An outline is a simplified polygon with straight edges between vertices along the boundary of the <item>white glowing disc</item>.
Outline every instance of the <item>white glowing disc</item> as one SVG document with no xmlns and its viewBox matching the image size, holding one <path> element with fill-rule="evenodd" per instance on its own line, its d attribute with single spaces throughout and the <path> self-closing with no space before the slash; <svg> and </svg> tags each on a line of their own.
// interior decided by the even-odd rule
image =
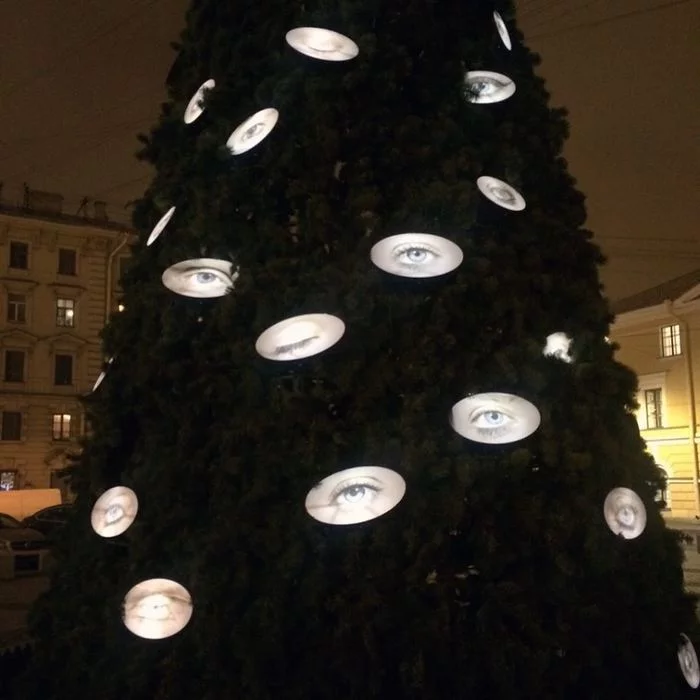
<svg viewBox="0 0 700 700">
<path fill-rule="evenodd" d="M 232 133 L 225 144 L 234 156 L 249 151 L 265 139 L 276 125 L 279 117 L 279 111 L 273 108 L 266 108 L 254 114 L 239 125 Z"/>
<path fill-rule="evenodd" d="M 641 499 L 632 489 L 620 487 L 610 491 L 604 502 L 604 515 L 607 525 L 615 535 L 621 536 L 625 539 L 633 539 L 641 535 L 645 528 L 647 518 L 646 509 Z"/>
<path fill-rule="evenodd" d="M 213 298 L 223 296 L 229 292 L 238 276 L 238 271 L 232 273 L 233 263 L 220 259 L 202 258 L 186 260 L 171 266 L 165 270 L 162 276 L 162 281 L 165 287 L 178 294 L 194 298 Z"/>
<path fill-rule="evenodd" d="M 425 233 L 405 233 L 384 238 L 372 247 L 370 255 L 372 261 L 376 266 L 389 273 L 400 276 L 416 278 L 436 277 L 451 272 L 463 262 L 463 252 L 456 244 L 443 237 Z"/>
<path fill-rule="evenodd" d="M 508 183 L 491 176 L 482 176 L 477 179 L 477 186 L 481 193 L 489 199 L 493 203 L 503 208 L 513 211 L 520 211 L 525 210 L 526 204 L 524 197 Z"/>
<path fill-rule="evenodd" d="M 215 79 L 209 79 L 202 84 L 191 98 L 185 110 L 184 117 L 184 121 L 186 124 L 190 124 L 197 120 L 203 113 L 204 109 L 202 104 L 207 90 L 212 90 L 215 86 Z"/>
<path fill-rule="evenodd" d="M 134 491 L 127 487 L 117 486 L 105 491 L 94 504 L 91 515 L 91 524 L 95 532 L 102 537 L 109 538 L 117 536 L 125 532 L 134 521 L 138 511 L 138 500 Z"/>
<path fill-rule="evenodd" d="M 96 380 L 93 386 L 92 390 L 93 392 L 99 387 L 106 377 L 107 369 L 106 367 L 105 370 L 101 371 Z M 114 357 L 110 357 L 107 362 L 107 366 L 111 365 L 115 359 Z"/>
<path fill-rule="evenodd" d="M 507 76 L 495 72 L 487 71 L 468 71 L 465 77 L 465 91 L 468 101 L 475 104 L 487 104 L 500 102 L 509 98 L 515 93 L 516 89 L 514 81 Z"/>
<path fill-rule="evenodd" d="M 541 418 L 538 409 L 530 402 L 516 395 L 505 393 L 490 392 L 477 394 L 462 399 L 453 406 L 451 413 L 451 426 L 459 435 L 476 442 L 491 444 L 504 444 L 518 441 L 534 433 L 540 425 Z"/>
<path fill-rule="evenodd" d="M 686 634 L 681 634 L 681 642 L 679 645 L 677 655 L 682 674 L 690 687 L 696 689 L 700 686 L 700 667 L 694 646 Z"/>
<path fill-rule="evenodd" d="M 508 50 L 512 50 L 512 44 L 510 36 L 505 23 L 500 14 L 496 11 L 494 11 L 493 14 L 494 21 L 499 35 L 504 45 Z"/>
<path fill-rule="evenodd" d="M 308 492 L 305 502 L 305 507 L 309 515 L 320 522 L 336 525 L 345 525 L 361 523 L 377 518 L 394 508 L 404 497 L 406 486 L 404 479 L 395 471 L 377 466 L 360 466 L 337 472 L 325 478 Z"/>
<path fill-rule="evenodd" d="M 123 623 L 133 634 L 146 639 L 161 639 L 169 637 L 181 631 L 188 623 L 192 615 L 193 608 L 190 594 L 182 585 L 172 580 L 155 578 L 143 581 L 130 589 L 123 602 Z"/>
<path fill-rule="evenodd" d="M 146 246 L 152 245 L 161 234 L 174 215 L 176 208 L 174 205 L 163 215 L 152 230 L 146 242 Z"/>
<path fill-rule="evenodd" d="M 256 350 L 263 358 L 280 361 L 299 360 L 321 353 L 337 343 L 343 335 L 345 330 L 345 324 L 340 318 L 327 314 L 307 314 L 289 318 L 275 324 L 264 331 L 258 338 L 255 345 Z"/>
<path fill-rule="evenodd" d="M 570 353 L 570 348 L 572 340 L 569 336 L 562 332 L 557 332 L 547 336 L 545 346 L 543 350 L 543 355 L 553 357 L 568 363 L 572 363 L 573 359 Z"/>
<path fill-rule="evenodd" d="M 286 33 L 286 41 L 295 50 L 309 57 L 327 61 L 345 61 L 355 58 L 359 53 L 359 48 L 355 42 L 346 36 L 331 30 L 313 27 L 298 27 Z"/>
</svg>

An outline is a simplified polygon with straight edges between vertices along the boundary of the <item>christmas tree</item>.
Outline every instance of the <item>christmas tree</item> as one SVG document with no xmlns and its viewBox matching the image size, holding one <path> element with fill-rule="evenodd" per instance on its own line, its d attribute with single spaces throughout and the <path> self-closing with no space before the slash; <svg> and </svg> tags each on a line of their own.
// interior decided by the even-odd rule
<svg viewBox="0 0 700 700">
<path fill-rule="evenodd" d="M 564 112 L 553 108 L 507 1 L 458 0 L 229 2 L 194 0 L 168 81 L 169 99 L 140 154 L 157 172 L 133 219 L 140 236 L 123 283 L 125 309 L 105 328 L 105 371 L 85 403 L 92 430 L 70 474 L 77 498 L 51 585 L 33 613 L 34 657 L 18 698 L 322 700 L 504 698 L 680 698 L 693 693 L 700 677 L 692 641 L 699 639 L 692 599 L 683 592 L 679 537 L 664 526 L 655 497 L 661 484 L 634 422 L 635 375 L 614 360 L 614 348 L 605 339 L 612 318 L 597 275 L 602 257 L 585 226 L 584 202 L 561 155 L 568 128 Z"/>
</svg>

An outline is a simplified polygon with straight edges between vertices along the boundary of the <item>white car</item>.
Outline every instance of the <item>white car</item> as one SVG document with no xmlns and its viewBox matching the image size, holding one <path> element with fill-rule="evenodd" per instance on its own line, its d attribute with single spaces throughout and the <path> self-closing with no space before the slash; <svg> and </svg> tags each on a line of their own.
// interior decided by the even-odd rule
<svg viewBox="0 0 700 700">
<path fill-rule="evenodd" d="M 18 520 L 4 513 L 0 513 L 0 579 L 10 579 L 22 574 L 41 573 L 44 568 L 44 561 L 49 552 L 46 537 L 36 530 L 24 527 Z"/>
</svg>

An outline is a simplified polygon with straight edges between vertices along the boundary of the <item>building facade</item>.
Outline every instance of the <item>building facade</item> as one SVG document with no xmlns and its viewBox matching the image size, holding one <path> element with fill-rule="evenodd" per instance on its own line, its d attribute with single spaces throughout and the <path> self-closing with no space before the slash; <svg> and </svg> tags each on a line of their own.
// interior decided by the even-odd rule
<svg viewBox="0 0 700 700">
<path fill-rule="evenodd" d="M 66 488 L 56 472 L 64 466 L 66 457 L 77 450 L 77 441 L 86 429 L 79 397 L 89 392 L 103 365 L 100 333 L 112 311 L 117 311 L 119 270 L 128 256 L 131 236 L 123 227 L 95 217 L 64 215 L 58 210 L 39 212 L 27 207 L 11 207 L 0 204 L 0 489 L 45 488 Z"/>
<path fill-rule="evenodd" d="M 700 479 L 698 417 L 700 413 L 700 269 L 613 304 L 616 319 L 611 329 L 611 340 L 619 345 L 617 359 L 634 370 L 638 374 L 637 418 L 642 436 L 667 481 L 666 491 L 662 496 L 665 506 L 665 515 L 670 519 L 700 519 Z"/>
</svg>

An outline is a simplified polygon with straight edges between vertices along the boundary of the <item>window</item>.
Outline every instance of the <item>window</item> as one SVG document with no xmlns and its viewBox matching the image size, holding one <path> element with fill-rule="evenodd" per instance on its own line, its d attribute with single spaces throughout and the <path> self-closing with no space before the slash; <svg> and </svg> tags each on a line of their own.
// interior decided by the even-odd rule
<svg viewBox="0 0 700 700">
<path fill-rule="evenodd" d="M 70 414 L 57 413 L 59 414 L 53 414 L 52 423 L 52 437 L 54 441 L 65 440 L 69 440 L 71 437 L 71 428 L 72 418 Z"/>
<path fill-rule="evenodd" d="M 4 470 L 0 472 L 0 491 L 6 491 L 13 490 L 17 488 L 17 470 Z"/>
<path fill-rule="evenodd" d="M 659 387 L 652 389 L 648 389 L 644 391 L 644 404 L 646 415 L 646 425 L 647 429 L 662 428 L 661 396 L 662 391 Z"/>
<path fill-rule="evenodd" d="M 17 323 L 26 323 L 26 308 L 27 304 L 26 297 L 20 294 L 13 294 L 8 294 L 7 313 L 7 321 Z"/>
<path fill-rule="evenodd" d="M 77 273 L 77 255 L 75 250 L 59 248 L 58 253 L 58 273 L 62 275 L 68 275 L 75 276 Z"/>
<path fill-rule="evenodd" d="M 74 327 L 75 323 L 75 300 L 71 299 L 62 299 L 58 298 L 56 302 L 56 325 L 62 327 Z"/>
<path fill-rule="evenodd" d="M 17 269 L 28 269 L 28 265 L 29 247 L 27 243 L 22 242 L 12 241 L 10 244 L 9 267 Z"/>
<path fill-rule="evenodd" d="M 2 411 L 2 421 L 0 431 L 0 440 L 5 441 L 19 441 L 21 438 L 22 420 L 22 416 L 20 412 L 10 411 Z"/>
<path fill-rule="evenodd" d="M 73 355 L 57 354 L 55 357 L 55 376 L 54 381 L 55 385 L 64 386 L 71 385 L 73 382 Z"/>
<path fill-rule="evenodd" d="M 7 382 L 24 382 L 25 354 L 23 351 L 11 350 L 5 350 L 5 365 L 4 380 Z"/>
<path fill-rule="evenodd" d="M 675 324 L 661 327 L 660 332 L 661 356 L 664 357 L 669 357 L 681 355 L 681 343 L 680 324 Z"/>
</svg>

